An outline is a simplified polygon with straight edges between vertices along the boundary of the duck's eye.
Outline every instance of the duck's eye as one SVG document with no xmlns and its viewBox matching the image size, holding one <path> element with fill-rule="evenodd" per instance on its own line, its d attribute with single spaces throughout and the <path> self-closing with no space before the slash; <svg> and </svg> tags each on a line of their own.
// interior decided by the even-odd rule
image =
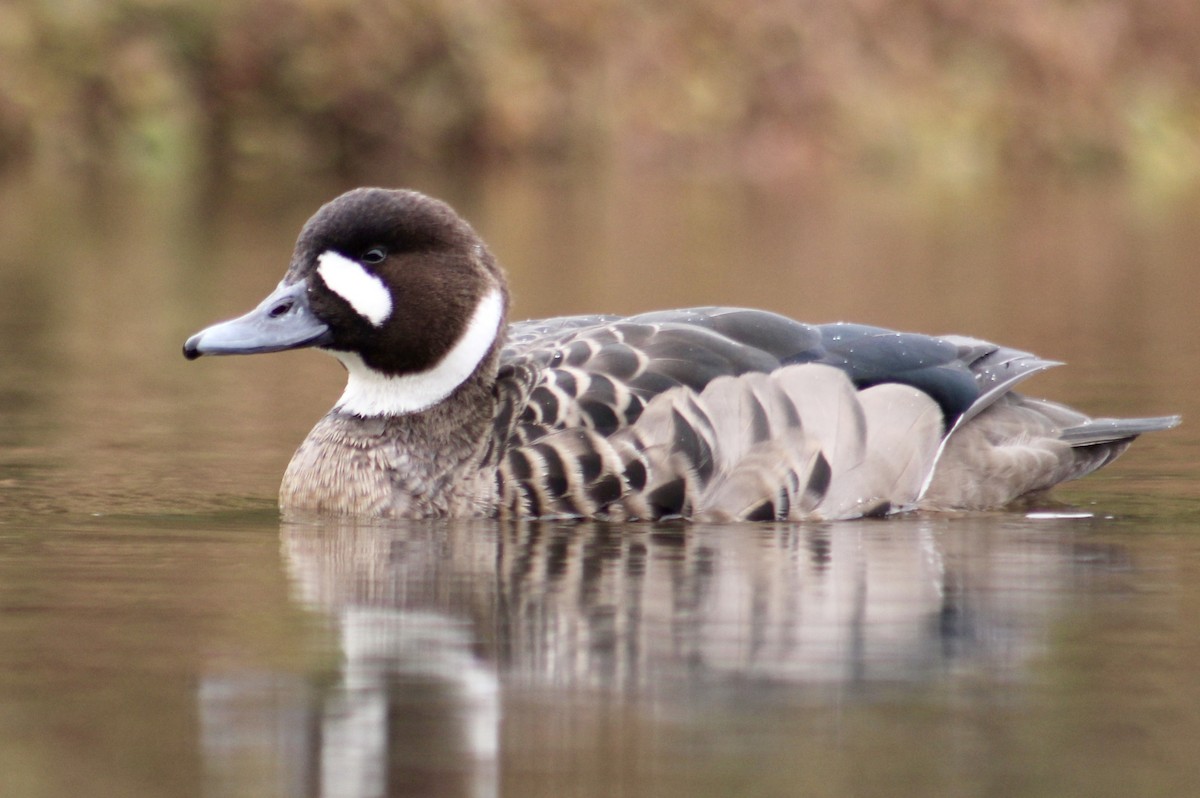
<svg viewBox="0 0 1200 798">
<path fill-rule="evenodd" d="M 380 246 L 369 248 L 361 257 L 361 262 L 372 264 L 377 264 L 383 261 L 387 256 L 387 252 L 385 248 Z"/>
</svg>

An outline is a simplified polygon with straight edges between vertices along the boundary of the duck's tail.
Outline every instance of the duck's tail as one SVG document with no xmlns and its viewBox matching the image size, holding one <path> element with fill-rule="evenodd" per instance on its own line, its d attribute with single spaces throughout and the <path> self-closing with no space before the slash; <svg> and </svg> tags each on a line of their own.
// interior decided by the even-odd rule
<svg viewBox="0 0 1200 798">
<path fill-rule="evenodd" d="M 926 491 L 922 495 L 921 506 L 930 509 L 980 509 L 1003 506 L 1024 495 L 1044 491 L 1060 483 L 1085 476 L 1115 460 L 1140 434 L 1170 429 L 1181 423 L 1178 416 L 1124 419 L 1104 418 L 1094 419 L 1058 403 L 1009 393 L 955 430 L 947 440 Z"/>
</svg>

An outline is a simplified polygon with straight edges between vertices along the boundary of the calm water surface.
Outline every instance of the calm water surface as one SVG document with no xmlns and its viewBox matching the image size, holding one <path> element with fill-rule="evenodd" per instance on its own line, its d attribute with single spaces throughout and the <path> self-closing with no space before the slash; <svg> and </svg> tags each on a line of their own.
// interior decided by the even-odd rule
<svg viewBox="0 0 1200 798">
<path fill-rule="evenodd" d="M 280 278 L 299 224 L 337 189 L 318 186 L 199 200 L 166 190 L 103 185 L 69 196 L 58 186 L 0 184 L 0 618 L 0 796 L 727 796 L 1177 796 L 1200 792 L 1200 426 L 1199 205 L 1153 204 L 1120 189 L 1030 187 L 981 197 L 877 186 L 789 189 L 695 181 L 502 175 L 459 185 L 417 184 L 452 200 L 479 228 L 511 272 L 519 316 L 716 303 L 760 305 L 815 321 L 850 319 L 931 332 L 970 332 L 1071 363 L 1036 380 L 1033 390 L 1098 413 L 1184 413 L 1192 424 L 1138 443 L 1115 467 L 1062 491 L 1043 510 L 816 525 L 689 526 L 532 523 L 297 524 L 280 521 L 273 496 L 291 451 L 340 390 L 340 368 L 315 352 L 185 363 L 178 350 L 188 332 L 251 307 Z"/>
</svg>

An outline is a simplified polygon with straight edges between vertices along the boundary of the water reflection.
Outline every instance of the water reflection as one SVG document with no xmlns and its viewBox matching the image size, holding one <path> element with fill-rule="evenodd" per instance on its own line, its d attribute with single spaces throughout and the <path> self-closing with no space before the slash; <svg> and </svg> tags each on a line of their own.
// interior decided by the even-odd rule
<svg viewBox="0 0 1200 798">
<path fill-rule="evenodd" d="M 1043 646 L 1062 590 L 1078 573 L 1120 564 L 1120 552 L 1081 548 L 1073 541 L 1094 519 L 1058 519 L 1032 525 L 1015 515 L 966 518 L 919 518 L 804 526 L 624 526 L 599 523 L 419 523 L 385 526 L 285 524 L 283 549 L 295 601 L 316 612 L 336 640 L 337 663 L 307 678 L 245 674 L 207 680 L 200 691 L 203 745 L 215 783 L 254 785 L 246 794 L 393 795 L 494 795 L 500 790 L 502 709 L 513 696 L 537 696 L 541 704 L 627 702 L 631 711 L 673 700 L 675 712 L 699 713 L 785 685 L 809 702 L 868 701 L 880 686 L 913 691 L 982 673 L 994 680 L 1017 682 Z M 521 746 L 509 730 L 508 754 Z"/>
</svg>

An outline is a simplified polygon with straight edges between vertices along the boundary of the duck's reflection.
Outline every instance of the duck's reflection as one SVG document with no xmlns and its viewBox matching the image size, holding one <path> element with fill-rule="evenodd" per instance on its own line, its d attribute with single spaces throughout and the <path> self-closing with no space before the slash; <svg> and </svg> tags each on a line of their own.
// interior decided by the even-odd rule
<svg viewBox="0 0 1200 798">
<path fill-rule="evenodd" d="M 498 684 L 494 669 L 483 665 L 472 653 L 472 640 L 467 629 L 436 613 L 353 606 L 345 608 L 340 617 L 342 651 L 345 657 L 339 685 L 328 693 L 321 711 L 320 794 L 324 796 L 427 795 L 456 794 L 495 795 L 499 720 Z"/>
<path fill-rule="evenodd" d="M 502 692 L 561 699 L 566 691 L 696 702 L 697 684 L 737 691 L 764 684 L 840 695 L 882 682 L 921 685 L 981 668 L 1019 675 L 1046 635 L 1055 595 L 1080 562 L 1103 563 L 1104 557 L 1078 557 L 1073 543 L 1080 521 L 1056 521 L 1033 527 L 1017 517 L 994 516 L 971 519 L 898 519 L 819 526 L 625 526 L 590 523 L 343 525 L 284 525 L 283 548 L 296 599 L 333 623 L 343 657 L 332 679 L 316 678 L 290 702 L 275 700 L 266 712 L 306 716 L 271 754 L 304 761 L 269 768 L 275 785 L 305 783 L 302 793 L 328 796 L 494 794 L 498 791 Z M 263 713 L 240 713 L 262 682 L 237 678 L 207 682 L 201 693 L 205 746 L 211 766 L 226 774 L 244 753 L 229 741 L 249 738 L 246 724 Z"/>
</svg>

